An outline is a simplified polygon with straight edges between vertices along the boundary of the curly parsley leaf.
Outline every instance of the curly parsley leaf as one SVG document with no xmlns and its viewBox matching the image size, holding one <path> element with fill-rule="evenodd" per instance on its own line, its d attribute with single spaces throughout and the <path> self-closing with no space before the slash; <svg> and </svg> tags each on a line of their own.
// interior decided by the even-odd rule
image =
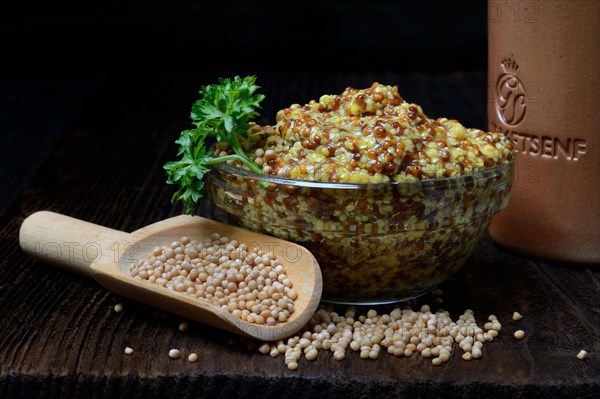
<svg viewBox="0 0 600 399">
<path fill-rule="evenodd" d="M 191 114 L 192 123 L 197 128 L 182 131 L 179 138 L 176 142 L 179 146 L 178 153 L 179 161 L 168 162 L 164 165 L 167 175 L 167 183 L 179 186 L 172 198 L 173 202 L 179 201 L 184 204 L 186 213 L 194 214 L 197 202 L 201 196 L 201 192 L 204 186 L 204 175 L 210 171 L 213 164 L 230 160 L 237 160 L 242 162 L 255 172 L 261 173 L 262 169 L 246 154 L 239 143 L 238 136 L 246 136 L 249 126 L 250 119 L 260 114 L 257 110 L 265 96 L 256 92 L 259 88 L 255 83 L 256 77 L 250 76 L 243 78 L 236 76 L 233 80 L 220 78 L 218 84 L 208 85 L 201 88 L 200 93 L 201 97 L 193 104 Z M 228 142 L 234 153 L 224 157 L 215 157 L 207 150 L 205 140 L 209 137 L 213 137 L 217 140 Z"/>
</svg>

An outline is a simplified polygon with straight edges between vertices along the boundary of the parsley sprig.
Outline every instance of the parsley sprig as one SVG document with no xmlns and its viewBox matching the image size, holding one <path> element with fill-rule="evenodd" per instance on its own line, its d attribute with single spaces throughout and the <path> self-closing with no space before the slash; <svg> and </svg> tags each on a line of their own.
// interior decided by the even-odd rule
<svg viewBox="0 0 600 399">
<path fill-rule="evenodd" d="M 201 196 L 201 192 L 204 186 L 204 175 L 211 170 L 211 166 L 216 163 L 236 160 L 242 162 L 255 172 L 262 173 L 262 169 L 245 153 L 238 140 L 239 135 L 246 138 L 250 119 L 258 115 L 257 110 L 265 96 L 256 92 L 260 88 L 255 84 L 256 76 L 249 76 L 242 78 L 236 76 L 233 80 L 220 78 L 218 84 L 203 86 L 200 91 L 201 98 L 192 105 L 191 118 L 195 129 L 186 130 L 182 131 L 179 138 L 176 142 L 179 146 L 178 153 L 179 161 L 167 162 L 164 166 L 168 178 L 166 183 L 178 185 L 178 189 L 172 197 L 173 202 L 179 201 L 184 204 L 186 213 L 194 215 L 197 202 Z M 210 136 L 219 141 L 226 141 L 235 154 L 215 158 L 206 147 L 206 140 Z"/>
</svg>

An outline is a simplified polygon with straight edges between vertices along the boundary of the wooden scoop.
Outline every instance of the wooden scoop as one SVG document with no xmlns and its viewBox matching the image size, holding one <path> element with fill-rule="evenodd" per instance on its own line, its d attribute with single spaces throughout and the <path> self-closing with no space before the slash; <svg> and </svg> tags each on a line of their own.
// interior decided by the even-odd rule
<svg viewBox="0 0 600 399">
<path fill-rule="evenodd" d="M 182 215 L 158 222 L 130 233 L 118 231 L 48 211 L 40 211 L 27 217 L 21 226 L 19 238 L 22 249 L 31 256 L 59 267 L 93 278 L 106 288 L 122 296 L 222 329 L 264 341 L 278 340 L 289 336 L 301 329 L 310 319 L 316 310 L 322 293 L 322 277 L 318 263 L 309 251 L 301 246 L 286 241 L 199 217 Z M 272 251 L 284 264 L 287 275 L 291 278 L 298 297 L 294 302 L 295 309 L 286 322 L 270 326 L 250 323 L 235 317 L 227 311 L 204 300 L 171 290 L 151 282 L 134 278 L 130 273 L 131 265 L 148 256 L 156 246 L 168 245 L 184 236 L 200 241 L 209 237 L 213 232 L 244 243 L 257 246 L 265 252 Z"/>
</svg>

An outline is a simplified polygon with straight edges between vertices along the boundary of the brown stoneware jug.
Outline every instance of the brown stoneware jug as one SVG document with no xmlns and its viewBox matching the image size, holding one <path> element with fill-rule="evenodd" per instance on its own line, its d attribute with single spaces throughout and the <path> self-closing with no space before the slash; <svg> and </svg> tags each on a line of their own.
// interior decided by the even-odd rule
<svg viewBox="0 0 600 399">
<path fill-rule="evenodd" d="M 488 79 L 488 127 L 490 131 L 502 131 L 510 137 L 518 152 L 514 173 L 514 182 L 510 205 L 495 217 L 490 227 L 490 235 L 501 246 L 531 257 L 575 263 L 600 264 L 600 0 L 564 0 L 501 1 L 489 0 L 488 5 L 489 34 Z"/>
</svg>

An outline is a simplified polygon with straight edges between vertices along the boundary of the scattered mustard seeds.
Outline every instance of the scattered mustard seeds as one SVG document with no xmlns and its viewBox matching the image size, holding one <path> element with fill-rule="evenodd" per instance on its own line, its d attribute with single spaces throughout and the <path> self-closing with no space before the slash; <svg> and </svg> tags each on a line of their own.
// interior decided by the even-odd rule
<svg viewBox="0 0 600 399">
<path fill-rule="evenodd" d="M 432 365 L 437 366 L 449 361 L 457 343 L 463 353 L 462 358 L 467 361 L 483 357 L 483 342 L 492 341 L 501 329 L 501 323 L 491 314 L 489 328 L 484 330 L 478 326 L 472 310 L 467 310 L 454 322 L 447 311 L 439 310 L 433 313 L 427 304 L 415 312 L 408 303 L 402 307 L 396 308 L 388 314 L 380 314 L 372 308 L 364 315 L 357 316 L 355 307 L 349 306 L 344 314 L 338 314 L 329 307 L 320 307 L 306 326 L 295 335 L 285 340 L 262 343 L 256 347 L 260 353 L 274 357 L 284 354 L 284 361 L 290 370 L 296 370 L 299 366 L 298 362 L 303 357 L 308 361 L 314 361 L 322 350 L 331 352 L 335 361 L 342 362 L 347 356 L 348 349 L 357 353 L 361 359 L 376 360 L 384 350 L 395 357 L 409 357 L 420 354 L 422 358 L 430 359 Z"/>
</svg>

